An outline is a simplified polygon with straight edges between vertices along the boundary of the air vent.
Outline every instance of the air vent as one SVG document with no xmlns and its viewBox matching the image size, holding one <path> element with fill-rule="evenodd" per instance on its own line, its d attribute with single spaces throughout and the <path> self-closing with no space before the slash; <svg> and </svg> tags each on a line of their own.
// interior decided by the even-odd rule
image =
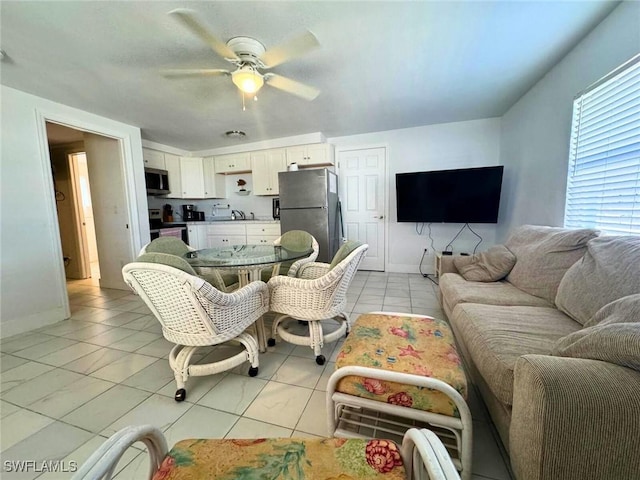
<svg viewBox="0 0 640 480">
<path fill-rule="evenodd" d="M 231 130 L 224 133 L 227 138 L 240 139 L 244 139 L 246 135 L 246 133 L 242 131 L 238 130 Z"/>
</svg>

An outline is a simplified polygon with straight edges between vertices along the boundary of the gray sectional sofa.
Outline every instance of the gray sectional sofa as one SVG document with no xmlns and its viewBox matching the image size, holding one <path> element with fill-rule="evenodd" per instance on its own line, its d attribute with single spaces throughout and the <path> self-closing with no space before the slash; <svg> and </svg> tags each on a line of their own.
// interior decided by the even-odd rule
<svg viewBox="0 0 640 480">
<path fill-rule="evenodd" d="M 595 230 L 569 230 L 553 227 L 523 226 L 515 229 L 504 244 L 472 257 L 444 257 L 440 282 L 440 301 L 453 329 L 471 379 L 478 388 L 510 457 L 512 468 L 517 480 L 619 480 L 640 478 L 640 237 L 601 237 Z"/>
</svg>

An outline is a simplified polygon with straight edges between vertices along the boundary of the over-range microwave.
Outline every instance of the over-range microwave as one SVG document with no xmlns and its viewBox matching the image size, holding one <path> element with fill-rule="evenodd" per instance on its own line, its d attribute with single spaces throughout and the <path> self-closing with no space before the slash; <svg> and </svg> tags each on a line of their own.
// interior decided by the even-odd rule
<svg viewBox="0 0 640 480">
<path fill-rule="evenodd" d="M 171 193 L 170 191 L 168 177 L 168 172 L 165 170 L 149 168 L 145 168 L 145 178 L 147 194 L 154 195 L 162 195 Z"/>
</svg>

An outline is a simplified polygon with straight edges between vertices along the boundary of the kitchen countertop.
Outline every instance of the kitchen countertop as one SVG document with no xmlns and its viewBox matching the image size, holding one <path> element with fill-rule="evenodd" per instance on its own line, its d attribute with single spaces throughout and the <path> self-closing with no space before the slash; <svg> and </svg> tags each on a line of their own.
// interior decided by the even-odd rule
<svg viewBox="0 0 640 480">
<path fill-rule="evenodd" d="M 218 217 L 214 220 L 198 221 L 182 221 L 170 223 L 165 223 L 165 225 L 179 224 L 182 225 L 208 225 L 224 223 L 234 224 L 253 223 L 279 224 L 281 222 L 279 220 L 267 219 L 262 219 L 258 218 L 253 220 L 252 219 L 240 220 L 241 219 L 232 220 L 228 217 Z"/>
</svg>

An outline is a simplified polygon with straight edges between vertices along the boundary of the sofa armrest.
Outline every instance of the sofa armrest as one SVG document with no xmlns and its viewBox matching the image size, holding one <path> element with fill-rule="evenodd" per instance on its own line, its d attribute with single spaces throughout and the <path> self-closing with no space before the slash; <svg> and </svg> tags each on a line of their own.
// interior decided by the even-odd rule
<svg viewBox="0 0 640 480">
<path fill-rule="evenodd" d="M 640 464 L 640 372 L 613 364 L 594 360 L 536 355 L 525 355 L 517 360 L 514 372 L 514 390 L 512 416 L 510 428 L 510 455 L 512 467 L 518 480 L 585 479 L 596 480 L 627 479 L 638 478 Z"/>
<path fill-rule="evenodd" d="M 454 257 L 453 255 L 441 255 L 439 257 L 440 267 L 438 271 L 439 276 L 440 276 L 446 273 L 459 273 L 453 261 Z"/>
</svg>

